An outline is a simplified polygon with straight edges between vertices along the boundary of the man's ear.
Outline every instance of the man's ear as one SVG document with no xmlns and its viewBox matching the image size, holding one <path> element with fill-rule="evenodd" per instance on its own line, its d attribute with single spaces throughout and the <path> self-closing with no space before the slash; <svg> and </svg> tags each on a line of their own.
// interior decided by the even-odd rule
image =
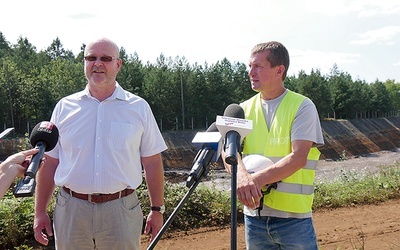
<svg viewBox="0 0 400 250">
<path fill-rule="evenodd" d="M 283 74 L 284 70 L 285 69 L 283 65 L 279 65 L 281 66 L 278 66 L 277 74 L 280 74 L 278 75 Z"/>
</svg>

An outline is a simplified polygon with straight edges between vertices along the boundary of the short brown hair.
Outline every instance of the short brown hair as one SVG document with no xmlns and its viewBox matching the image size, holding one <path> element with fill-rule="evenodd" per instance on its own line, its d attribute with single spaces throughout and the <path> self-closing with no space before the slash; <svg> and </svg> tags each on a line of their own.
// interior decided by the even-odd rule
<svg viewBox="0 0 400 250">
<path fill-rule="evenodd" d="M 267 50 L 270 52 L 266 59 L 271 65 L 271 67 L 274 67 L 279 65 L 283 65 L 285 68 L 284 72 L 282 76 L 283 81 L 286 77 L 290 62 L 289 54 L 287 49 L 286 49 L 284 45 L 279 42 L 273 41 L 269 41 L 271 42 L 261 43 L 256 45 L 251 51 L 251 55 L 266 51 Z"/>
</svg>

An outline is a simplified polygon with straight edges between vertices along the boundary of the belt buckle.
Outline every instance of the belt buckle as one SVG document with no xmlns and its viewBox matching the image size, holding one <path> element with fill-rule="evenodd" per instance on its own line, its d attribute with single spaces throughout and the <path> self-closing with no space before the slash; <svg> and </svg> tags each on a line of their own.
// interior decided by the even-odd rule
<svg viewBox="0 0 400 250">
<path fill-rule="evenodd" d="M 92 196 L 99 196 L 99 194 L 88 194 L 88 202 L 96 204 L 95 203 L 97 202 L 92 201 Z"/>
</svg>

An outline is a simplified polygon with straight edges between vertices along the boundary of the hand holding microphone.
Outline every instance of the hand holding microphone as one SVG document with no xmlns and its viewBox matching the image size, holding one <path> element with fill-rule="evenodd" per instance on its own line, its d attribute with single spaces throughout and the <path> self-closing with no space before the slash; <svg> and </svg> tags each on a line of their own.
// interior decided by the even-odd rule
<svg viewBox="0 0 400 250">
<path fill-rule="evenodd" d="M 50 151 L 56 146 L 58 139 L 59 134 L 58 129 L 53 123 L 44 121 L 37 124 L 33 129 L 30 135 L 30 144 L 40 151 L 33 156 L 28 167 L 24 178 L 18 184 L 14 194 L 15 197 L 23 197 L 32 196 L 35 190 L 36 185 L 35 180 L 36 174 L 40 165 L 45 151 Z"/>
<path fill-rule="evenodd" d="M 37 153 L 39 149 L 29 149 L 31 150 L 26 150 L 12 155 L 7 158 L 4 162 L 0 163 L 0 198 L 2 198 L 9 188 L 17 176 L 23 177 L 26 170 L 33 155 Z"/>
<path fill-rule="evenodd" d="M 19 152 L 8 157 L 5 162 L 2 163 L 7 164 L 11 167 L 15 166 L 16 169 L 18 169 L 18 177 L 24 178 L 25 177 L 25 173 L 32 159 L 33 155 L 37 154 L 39 150 L 38 148 L 33 148 L 31 149 Z M 45 158 L 43 156 L 42 162 L 43 162 Z"/>
</svg>

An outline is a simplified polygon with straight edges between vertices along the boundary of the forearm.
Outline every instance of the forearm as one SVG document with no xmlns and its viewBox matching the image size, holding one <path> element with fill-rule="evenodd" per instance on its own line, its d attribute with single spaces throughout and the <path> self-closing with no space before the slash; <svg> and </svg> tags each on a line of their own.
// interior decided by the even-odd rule
<svg viewBox="0 0 400 250">
<path fill-rule="evenodd" d="M 280 181 L 288 177 L 303 167 L 304 167 L 305 163 L 304 159 L 297 157 L 292 153 L 291 153 L 285 157 L 271 166 L 257 173 L 253 174 L 254 179 L 262 186 Z"/>
<path fill-rule="evenodd" d="M 164 172 L 162 164 L 161 155 L 155 155 L 142 160 L 145 172 L 145 177 L 150 199 L 151 206 L 159 206 L 164 204 Z"/>
<path fill-rule="evenodd" d="M 150 200 L 150 204 L 153 206 L 159 206 L 164 204 L 164 178 L 163 171 L 158 169 L 158 170 L 153 171 L 153 173 L 150 177 L 147 173 L 146 176 L 146 181 L 148 189 Z"/>
<path fill-rule="evenodd" d="M 18 176 L 19 172 L 17 168 L 18 166 L 10 164 L 4 162 L 0 164 L 0 198 L 4 196 L 4 195 L 7 191 L 13 182 L 16 177 Z"/>
<path fill-rule="evenodd" d="M 306 165 L 307 161 L 307 157 L 313 142 L 307 141 L 293 141 L 292 144 L 292 152 L 287 155 L 277 162 L 271 166 L 257 173 L 253 174 L 253 176 L 257 183 L 262 186 L 276 182 L 280 181 L 290 176 L 300 169 Z"/>
<path fill-rule="evenodd" d="M 55 163 L 54 160 L 48 160 L 45 166 L 41 168 L 38 172 L 36 176 L 36 180 L 37 184 L 36 186 L 35 203 L 35 213 L 46 212 L 47 207 L 50 202 L 55 189 L 54 178 L 55 171 L 58 164 Z"/>
</svg>

